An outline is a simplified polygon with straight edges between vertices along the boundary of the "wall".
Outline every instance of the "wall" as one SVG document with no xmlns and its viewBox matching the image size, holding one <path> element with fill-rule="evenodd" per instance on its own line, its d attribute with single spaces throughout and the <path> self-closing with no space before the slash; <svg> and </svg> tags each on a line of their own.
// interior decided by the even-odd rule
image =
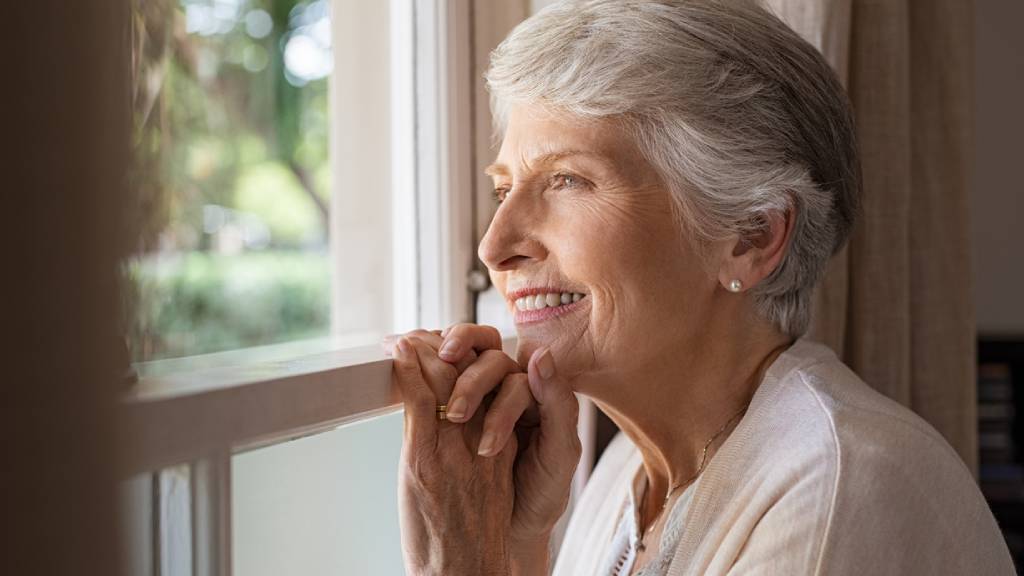
<svg viewBox="0 0 1024 576">
<path fill-rule="evenodd" d="M 125 184 L 129 150 L 128 3 L 44 1 L 5 4 L 3 89 L 0 93 L 3 171 L 0 247 L 4 269 L 0 334 L 5 369 L 0 380 L 0 433 L 4 440 L 0 543 L 1 573 L 8 574 L 109 576 L 118 574 L 115 505 L 116 398 L 128 363 L 119 329 L 119 261 L 126 248 L 127 207 L 131 205 Z"/>
<path fill-rule="evenodd" d="M 976 0 L 976 96 L 976 134 L 974 182 L 971 198 L 975 293 L 978 331 L 983 334 L 1024 334 L 1024 243 L 1021 232 L 1024 227 L 1024 186 L 1021 182 L 1021 169 L 1024 164 L 1024 110 L 1024 36 L 1019 29 L 1024 22 L 1024 2 L 1017 0 Z"/>
</svg>

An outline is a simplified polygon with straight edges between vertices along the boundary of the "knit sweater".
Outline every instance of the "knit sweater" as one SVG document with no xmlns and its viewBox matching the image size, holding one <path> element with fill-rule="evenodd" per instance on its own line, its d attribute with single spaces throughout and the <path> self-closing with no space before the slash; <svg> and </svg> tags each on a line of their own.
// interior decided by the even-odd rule
<svg viewBox="0 0 1024 576">
<path fill-rule="evenodd" d="M 798 575 L 872 574 L 929 575 L 949 574 L 1014 575 L 1013 564 L 1001 532 L 970 471 L 944 438 L 919 416 L 869 387 L 826 347 L 801 338 L 772 363 L 755 393 L 746 414 L 707 465 L 686 510 L 680 539 L 667 570 L 668 576 L 734 574 Z M 575 509 L 554 568 L 556 576 L 606 576 L 599 573 L 641 463 L 637 448 L 620 433 L 604 453 Z"/>
</svg>

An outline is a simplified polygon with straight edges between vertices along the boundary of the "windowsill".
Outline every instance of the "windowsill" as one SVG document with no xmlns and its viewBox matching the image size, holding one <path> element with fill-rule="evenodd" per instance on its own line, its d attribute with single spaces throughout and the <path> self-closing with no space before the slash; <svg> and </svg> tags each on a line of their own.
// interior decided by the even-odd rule
<svg viewBox="0 0 1024 576">
<path fill-rule="evenodd" d="M 324 362 L 337 368 L 340 364 L 363 363 L 385 359 L 376 334 L 361 333 L 335 337 L 329 337 L 280 343 L 193 356 L 152 361 L 133 365 L 139 379 L 127 393 L 125 400 L 146 400 L 188 394 L 271 379 L 289 372 L 288 367 L 315 371 L 315 364 Z"/>
<path fill-rule="evenodd" d="M 291 355 L 286 359 L 174 372 L 142 379 L 122 400 L 121 423 L 126 442 L 121 467 L 124 477 L 200 459 L 228 448 L 234 453 L 329 430 L 341 425 L 389 413 L 401 408 L 400 392 L 391 384 L 391 362 L 378 344 L 305 355 Z"/>
</svg>

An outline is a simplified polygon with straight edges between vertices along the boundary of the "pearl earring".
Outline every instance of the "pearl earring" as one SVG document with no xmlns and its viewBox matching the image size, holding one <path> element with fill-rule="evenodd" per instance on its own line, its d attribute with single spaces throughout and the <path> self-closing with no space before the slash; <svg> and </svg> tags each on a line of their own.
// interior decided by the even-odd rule
<svg viewBox="0 0 1024 576">
<path fill-rule="evenodd" d="M 742 284 L 740 280 L 735 279 L 730 282 L 728 286 L 728 290 L 735 293 L 739 292 L 742 288 Z"/>
</svg>

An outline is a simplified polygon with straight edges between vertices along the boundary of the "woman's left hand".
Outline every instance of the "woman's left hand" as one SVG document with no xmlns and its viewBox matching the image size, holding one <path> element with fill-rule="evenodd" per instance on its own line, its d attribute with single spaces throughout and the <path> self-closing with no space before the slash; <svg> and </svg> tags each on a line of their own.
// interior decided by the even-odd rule
<svg viewBox="0 0 1024 576">
<path fill-rule="evenodd" d="M 405 564 L 408 574 L 510 574 L 511 566 L 508 538 L 512 520 L 515 490 L 512 473 L 517 449 L 515 437 L 496 456 L 484 457 L 477 454 L 483 426 L 483 411 L 464 424 L 438 420 L 436 406 L 447 401 L 459 373 L 457 367 L 441 360 L 424 335 L 400 337 L 393 349 L 395 379 L 401 390 L 405 406 L 405 429 L 399 475 L 399 506 Z"/>
</svg>

